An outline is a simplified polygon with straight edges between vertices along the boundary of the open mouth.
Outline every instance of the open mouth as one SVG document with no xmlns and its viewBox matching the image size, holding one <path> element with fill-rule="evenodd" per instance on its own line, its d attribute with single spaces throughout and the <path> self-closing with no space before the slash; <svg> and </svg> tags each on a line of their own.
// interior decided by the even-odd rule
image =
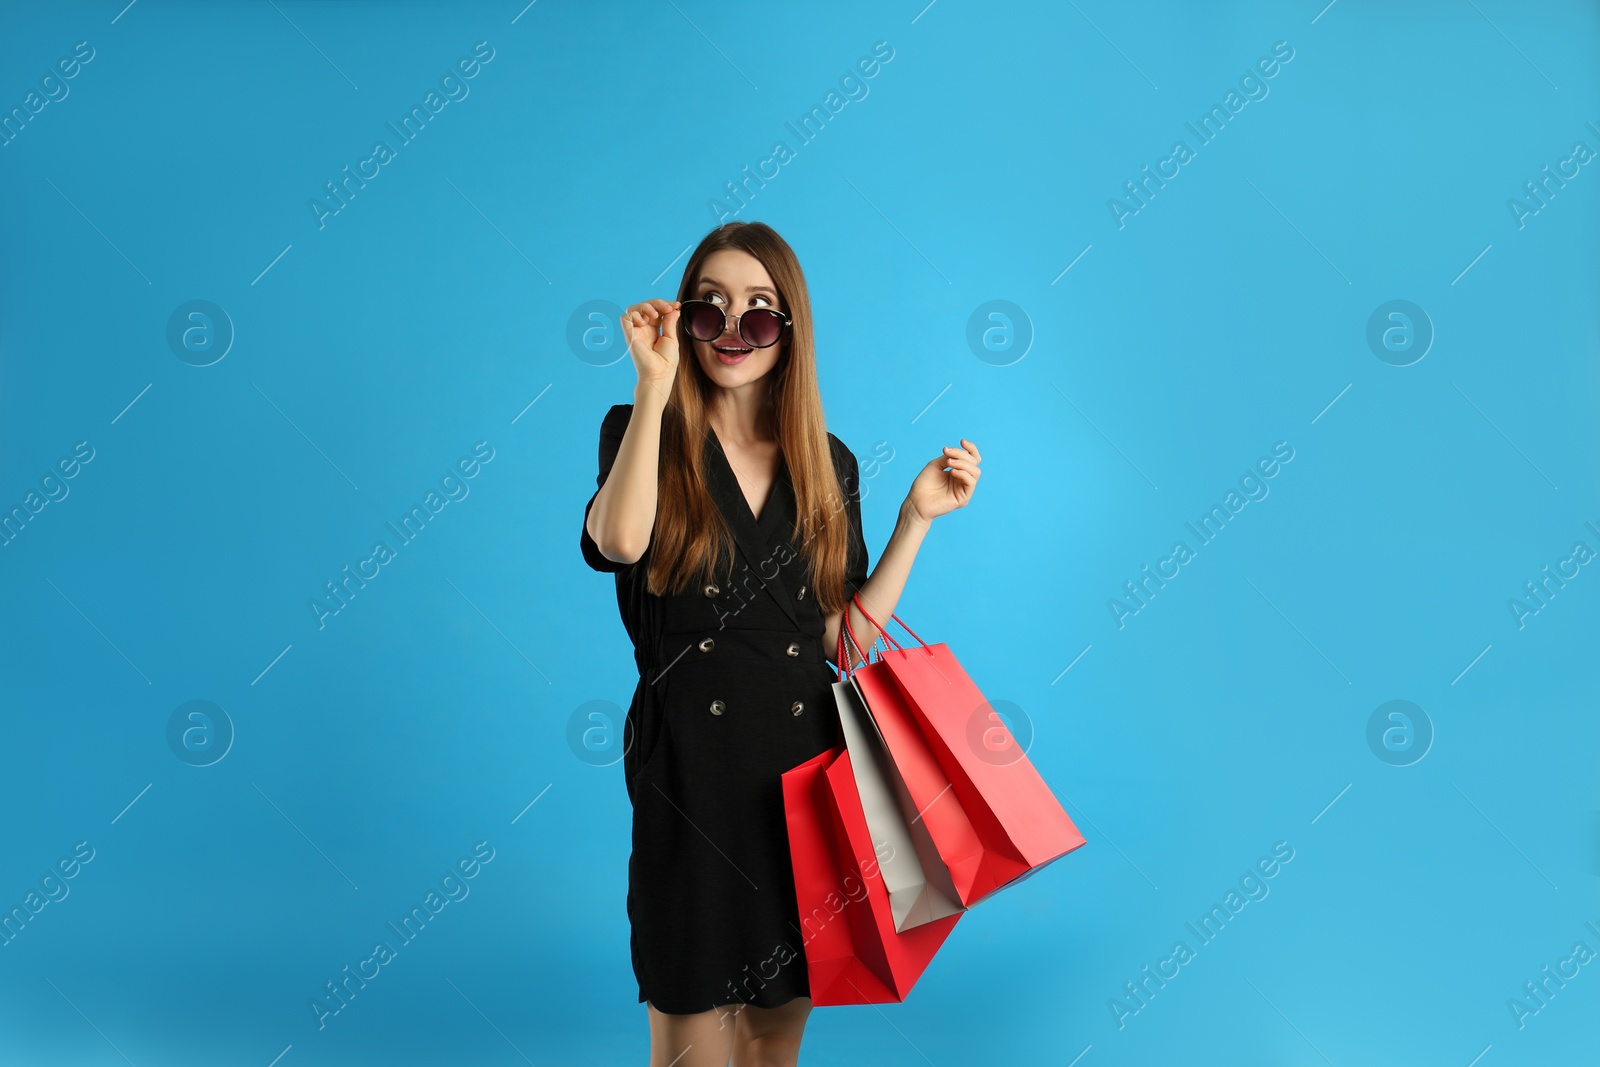
<svg viewBox="0 0 1600 1067">
<path fill-rule="evenodd" d="M 719 344 L 713 346 L 721 363 L 728 364 L 738 363 L 748 356 L 753 350 L 748 347 L 737 345 L 723 345 Z"/>
</svg>

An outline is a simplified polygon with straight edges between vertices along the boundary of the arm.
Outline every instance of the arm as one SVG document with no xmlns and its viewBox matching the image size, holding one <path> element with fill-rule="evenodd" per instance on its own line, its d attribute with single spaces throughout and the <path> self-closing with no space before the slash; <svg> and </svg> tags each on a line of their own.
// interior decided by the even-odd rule
<svg viewBox="0 0 1600 1067">
<path fill-rule="evenodd" d="M 859 600 L 878 620 L 886 624 L 895 611 L 919 547 L 934 518 L 968 504 L 980 475 L 981 456 L 972 441 L 962 439 L 962 447 L 947 447 L 918 473 L 900 510 L 895 529 L 871 575 L 858 587 Z M 852 602 L 844 610 L 849 613 L 850 629 L 859 642 L 859 648 L 853 647 L 847 636 L 846 647 L 852 668 L 859 665 L 881 633 Z M 844 613 L 834 613 L 826 619 L 824 646 L 830 654 L 837 654 L 838 636 Z M 859 527 L 859 498 L 852 493 L 853 522 Z"/>
<path fill-rule="evenodd" d="M 667 395 L 667 390 L 641 385 L 635 387 L 632 412 L 615 460 L 590 509 L 585 528 L 606 559 L 630 565 L 642 557 L 651 540 L 656 515 L 661 422 Z"/>
<path fill-rule="evenodd" d="M 931 527 L 931 520 L 922 518 L 908 501 L 902 504 L 896 526 L 873 572 L 858 591 L 859 598 L 878 619 L 886 623 L 895 610 L 923 538 Z M 850 614 L 851 632 L 860 643 L 860 649 L 853 648 L 847 635 L 846 650 L 853 667 L 862 664 L 862 655 L 877 639 L 879 632 L 852 603 L 845 608 Z M 833 613 L 826 621 L 824 640 L 830 655 L 837 654 L 838 635 L 842 622 L 842 613 Z"/>
</svg>

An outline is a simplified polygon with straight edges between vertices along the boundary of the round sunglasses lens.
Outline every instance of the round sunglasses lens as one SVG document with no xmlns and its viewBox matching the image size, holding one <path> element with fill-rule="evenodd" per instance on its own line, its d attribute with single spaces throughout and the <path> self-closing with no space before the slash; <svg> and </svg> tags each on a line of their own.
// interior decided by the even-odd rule
<svg viewBox="0 0 1600 1067">
<path fill-rule="evenodd" d="M 713 341 L 722 334 L 725 324 L 724 313 L 714 305 L 703 302 L 685 302 L 682 308 L 685 313 L 684 319 L 686 330 L 692 338 L 702 341 Z"/>
<path fill-rule="evenodd" d="M 741 334 L 745 342 L 757 348 L 769 347 L 779 339 L 783 324 L 783 317 L 775 311 L 756 308 L 745 312 L 741 319 Z"/>
</svg>

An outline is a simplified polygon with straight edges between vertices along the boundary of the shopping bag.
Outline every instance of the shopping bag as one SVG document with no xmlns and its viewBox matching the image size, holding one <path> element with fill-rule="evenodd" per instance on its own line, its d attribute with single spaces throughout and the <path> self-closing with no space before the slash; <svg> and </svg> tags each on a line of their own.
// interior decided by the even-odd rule
<svg viewBox="0 0 1600 1067">
<path fill-rule="evenodd" d="M 926 826 L 916 816 L 916 808 L 888 753 L 882 736 L 848 675 L 850 660 L 845 656 L 846 627 L 840 626 L 836 663 L 842 680 L 833 684 L 843 739 L 847 749 L 870 840 L 880 852 L 879 870 L 889 899 L 895 929 L 900 932 L 964 910 L 947 869 Z"/>
<path fill-rule="evenodd" d="M 1084 838 L 946 644 L 928 645 L 895 616 L 919 646 L 902 648 L 862 606 L 858 595 L 853 602 L 893 647 L 854 672 L 853 681 L 880 730 L 887 749 L 949 871 L 961 903 L 969 908 L 1000 888 L 1015 883 L 1086 843 Z"/>
<path fill-rule="evenodd" d="M 930 835 L 938 860 L 926 867 L 943 866 L 961 903 L 968 907 L 977 900 L 973 887 L 980 867 L 987 862 L 1008 862 L 1012 866 L 1022 865 L 1021 857 L 1006 849 L 1001 857 L 991 857 L 991 852 L 1005 848 L 1004 843 L 988 846 L 959 802 L 949 778 L 907 704 L 881 664 L 873 663 L 857 669 L 851 681 L 863 705 L 867 707 L 896 771 L 897 780 L 906 791 L 913 814 L 908 822 Z M 997 827 L 990 830 L 988 837 L 991 842 L 1003 838 Z"/>
<path fill-rule="evenodd" d="M 813 1006 L 902 1002 L 960 917 L 959 913 L 900 932 L 895 931 L 887 893 L 878 872 L 878 862 L 856 791 L 848 753 L 841 743 L 781 775 L 798 910 Z"/>
</svg>

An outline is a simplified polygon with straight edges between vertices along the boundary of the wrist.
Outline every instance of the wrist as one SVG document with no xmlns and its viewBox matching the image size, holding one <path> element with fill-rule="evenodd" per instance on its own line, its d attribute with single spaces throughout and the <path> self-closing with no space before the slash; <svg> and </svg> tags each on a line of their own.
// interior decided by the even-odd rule
<svg viewBox="0 0 1600 1067">
<path fill-rule="evenodd" d="M 919 534 L 926 533 L 931 527 L 931 521 L 920 516 L 908 498 L 900 507 L 898 523 L 899 527 Z"/>
<path fill-rule="evenodd" d="M 635 408 L 649 408 L 661 413 L 668 406 L 671 390 L 671 383 L 636 382 L 633 390 L 634 404 Z"/>
</svg>

